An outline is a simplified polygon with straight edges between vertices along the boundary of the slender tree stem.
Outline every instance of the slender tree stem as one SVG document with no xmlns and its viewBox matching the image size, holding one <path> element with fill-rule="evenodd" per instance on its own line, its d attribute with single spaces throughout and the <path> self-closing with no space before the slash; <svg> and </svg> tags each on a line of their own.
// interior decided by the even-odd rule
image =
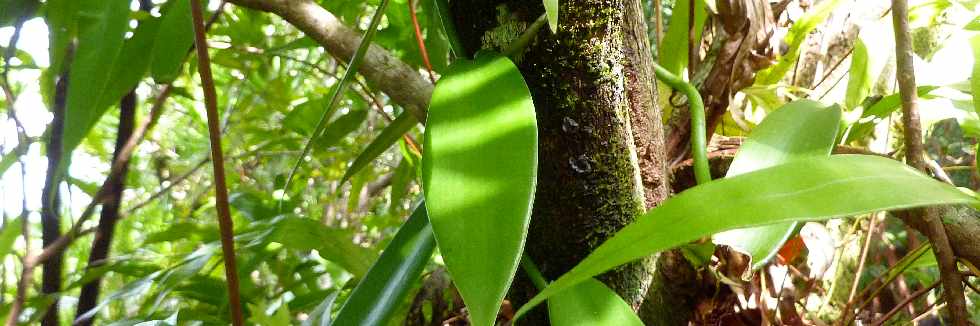
<svg viewBox="0 0 980 326">
<path fill-rule="evenodd" d="M 224 167 L 224 160 L 222 152 L 219 117 L 217 109 L 217 97 L 210 67 L 210 61 L 205 33 L 205 27 L 200 0 L 191 0 L 191 7 L 194 29 L 195 43 L 198 59 L 198 69 L 204 94 L 213 166 L 214 182 L 216 194 L 216 204 L 227 285 L 232 324 L 236 326 L 243 326 L 244 322 L 240 300 L 237 269 L 235 256 L 233 226 L 230 214 Z"/>
<path fill-rule="evenodd" d="M 696 183 L 701 184 L 711 181 L 711 177 L 706 145 L 707 139 L 704 106 L 703 102 L 697 89 L 691 84 L 686 82 L 679 77 L 669 72 L 666 68 L 654 63 L 654 70 L 656 77 L 668 85 L 682 92 L 687 96 L 690 113 L 691 131 L 691 147 Z"/>
<path fill-rule="evenodd" d="M 908 24 L 908 7 L 907 0 L 892 0 L 892 12 L 896 49 L 897 77 L 902 103 L 905 136 L 906 158 L 908 164 L 921 171 L 927 172 L 927 166 L 923 157 L 925 153 L 923 149 L 922 134 L 917 105 L 917 97 L 911 43 L 911 37 Z M 926 208 L 915 211 L 926 222 L 928 231 L 926 235 L 933 244 L 933 249 L 936 255 L 945 295 L 953 325 L 962 326 L 968 325 L 968 315 L 963 291 L 962 276 L 957 270 L 955 258 L 937 209 L 933 208 Z"/>
<path fill-rule="evenodd" d="M 911 304 L 912 301 L 924 295 L 930 291 L 938 287 L 941 281 L 938 280 L 927 287 L 926 287 L 915 292 L 894 307 L 888 312 L 880 319 L 873 324 L 876 326 L 881 325 L 899 312 L 907 305 Z"/>
</svg>

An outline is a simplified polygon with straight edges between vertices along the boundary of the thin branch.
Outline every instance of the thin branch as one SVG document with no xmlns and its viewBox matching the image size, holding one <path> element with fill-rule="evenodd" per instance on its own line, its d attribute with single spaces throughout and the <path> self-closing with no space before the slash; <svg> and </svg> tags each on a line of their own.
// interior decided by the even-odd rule
<svg viewBox="0 0 980 326">
<path fill-rule="evenodd" d="M 922 140 L 922 134 L 917 105 L 917 96 L 911 45 L 911 37 L 908 24 L 908 8 L 907 0 L 892 0 L 892 13 L 895 39 L 897 71 L 897 76 L 902 103 L 903 113 L 902 117 L 905 133 L 906 159 L 909 165 L 923 172 L 927 172 L 927 165 L 923 159 L 924 152 Z M 960 326 L 968 326 L 968 316 L 962 282 L 962 275 L 958 273 L 953 250 L 950 244 L 944 227 L 939 218 L 937 209 L 933 208 L 918 209 L 913 214 L 918 215 L 926 222 L 928 231 L 926 234 L 932 243 L 939 267 L 945 295 L 953 325 Z"/>
<path fill-rule="evenodd" d="M 407 3 L 409 10 L 410 15 L 414 29 L 414 34 L 425 66 L 427 70 L 430 81 L 435 85 L 436 81 L 430 61 L 428 53 L 426 48 L 417 17 L 414 2 L 413 0 L 408 0 Z"/>
<path fill-rule="evenodd" d="M 194 26 L 195 46 L 198 58 L 198 69 L 204 94 L 213 167 L 214 182 L 216 193 L 215 197 L 225 270 L 232 324 L 236 326 L 243 326 L 244 322 L 240 300 L 238 279 L 233 236 L 233 224 L 230 214 L 224 167 L 224 161 L 221 143 L 221 128 L 218 121 L 217 97 L 211 70 L 202 12 L 200 0 L 191 0 L 191 8 Z"/>
<path fill-rule="evenodd" d="M 927 287 L 919 290 L 915 292 L 894 307 L 880 319 L 873 324 L 875 326 L 881 325 L 902 310 L 904 306 L 908 305 L 914 300 L 926 294 L 930 291 L 938 287 L 941 281 L 937 279 L 937 281 L 933 283 Z"/>
</svg>

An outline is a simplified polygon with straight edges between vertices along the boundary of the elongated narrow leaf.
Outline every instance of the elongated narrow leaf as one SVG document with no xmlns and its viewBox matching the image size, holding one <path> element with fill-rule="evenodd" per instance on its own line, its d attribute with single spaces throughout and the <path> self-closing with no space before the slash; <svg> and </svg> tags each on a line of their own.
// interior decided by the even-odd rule
<svg viewBox="0 0 980 326">
<path fill-rule="evenodd" d="M 9 222 L 0 229 L 0 261 L 12 250 L 15 241 L 20 234 L 21 233 L 22 219 L 18 218 L 7 221 Z"/>
<path fill-rule="evenodd" d="M 341 180 L 341 185 L 345 182 L 352 176 L 358 172 L 383 153 L 394 144 L 406 133 L 414 127 L 418 122 L 416 118 L 408 112 L 404 112 L 382 130 L 379 136 L 369 144 L 365 150 L 358 156 L 347 170 Z"/>
<path fill-rule="evenodd" d="M 424 204 L 419 205 L 411 216 L 399 230 L 392 241 L 362 280 L 358 284 L 342 307 L 333 325 L 385 325 L 393 312 L 399 307 L 404 297 L 413 286 L 434 251 L 435 242 Z"/>
<path fill-rule="evenodd" d="M 632 309 L 619 295 L 599 281 L 590 278 L 575 286 L 552 297 L 548 301 L 549 316 L 552 326 L 569 326 L 586 325 L 609 326 L 644 326 L 642 322 Z"/>
<path fill-rule="evenodd" d="M 64 157 L 69 158 L 72 150 L 78 145 L 107 108 L 102 105 L 112 82 L 111 73 L 117 58 L 123 45 L 125 33 L 128 29 L 129 3 L 124 1 L 88 1 L 93 7 L 88 11 L 96 15 L 92 24 L 81 30 L 77 48 L 70 70 L 67 97 L 63 144 Z"/>
<path fill-rule="evenodd" d="M 877 156 L 839 155 L 826 158 L 806 158 L 697 186 L 669 199 L 615 234 L 575 267 L 550 285 L 519 310 L 518 316 L 557 293 L 619 265 L 725 230 L 783 222 L 816 220 L 886 210 L 899 209 L 939 204 L 976 203 L 975 199 L 948 185 L 938 182 L 899 162 Z"/>
<path fill-rule="evenodd" d="M 784 39 L 785 43 L 789 45 L 788 51 L 784 54 L 780 56 L 776 64 L 764 70 L 757 72 L 755 85 L 769 85 L 778 83 L 795 64 L 799 57 L 799 52 L 802 45 L 811 31 L 826 19 L 839 4 L 842 0 L 830 0 L 819 3 L 791 26 Z"/>
<path fill-rule="evenodd" d="M 877 122 L 876 119 L 886 118 L 900 107 L 901 103 L 900 94 L 897 92 L 892 94 L 885 96 L 869 107 L 862 112 L 862 119 L 851 126 L 847 134 L 846 142 L 856 141 L 862 139 L 871 135 Z M 934 98 L 930 93 L 941 87 L 935 86 L 917 86 L 917 94 L 920 99 Z"/>
<path fill-rule="evenodd" d="M 666 33 L 658 51 L 660 56 L 659 60 L 659 64 L 675 75 L 680 75 L 683 70 L 688 64 L 689 42 L 689 28 L 691 28 L 689 20 L 690 1 L 677 1 L 673 9 L 671 17 Z M 699 39 L 707 16 L 704 0 L 696 0 L 694 3 L 694 20 L 693 27 L 695 34 L 695 38 Z"/>
<path fill-rule="evenodd" d="M 508 58 L 494 54 L 485 54 L 473 61 L 458 61 L 449 67 L 446 74 L 435 87 L 428 114 L 422 165 L 422 177 L 427 209 L 435 235 L 448 270 L 469 310 L 472 323 L 478 326 L 492 325 L 505 293 L 510 285 L 521 255 L 528 227 L 536 180 L 537 156 L 537 131 L 534 108 L 530 93 L 517 67 Z"/>
<path fill-rule="evenodd" d="M 543 2 L 546 12 L 548 20 L 549 26 L 552 32 L 557 32 L 558 25 L 559 5 L 559 0 L 543 0 Z"/>
<path fill-rule="evenodd" d="M 840 121 L 841 111 L 837 106 L 827 107 L 818 102 L 807 100 L 800 100 L 788 104 L 768 115 L 762 123 L 755 128 L 741 146 L 727 173 L 727 178 L 748 172 L 777 165 L 796 159 L 811 157 L 825 157 L 829 155 L 834 145 Z M 729 246 L 750 256 L 752 269 L 757 269 L 774 256 L 795 228 L 797 222 L 785 222 L 751 228 L 731 230 L 717 234 L 713 237 L 714 243 Z"/>
<path fill-rule="evenodd" d="M 869 63 L 869 52 L 866 44 L 859 38 L 855 43 L 851 57 L 851 65 L 848 74 L 848 81 L 844 103 L 844 106 L 849 109 L 857 107 L 870 93 L 874 82 L 872 74 L 872 67 Z"/>
</svg>

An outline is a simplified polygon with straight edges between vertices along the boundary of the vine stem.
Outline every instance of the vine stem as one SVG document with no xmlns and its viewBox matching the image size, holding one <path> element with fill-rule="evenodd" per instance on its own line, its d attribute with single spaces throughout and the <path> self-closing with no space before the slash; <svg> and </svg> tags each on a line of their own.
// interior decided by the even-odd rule
<svg viewBox="0 0 980 326">
<path fill-rule="evenodd" d="M 522 257 L 521 261 L 521 265 L 530 279 L 532 283 L 539 291 L 544 290 L 547 286 L 548 282 L 540 271 L 537 266 L 526 253 Z"/>
<path fill-rule="evenodd" d="M 210 65 L 203 15 L 200 0 L 191 0 L 191 8 L 194 28 L 195 46 L 198 58 L 198 69 L 204 94 L 212 158 L 215 190 L 216 206 L 218 214 L 218 220 L 227 286 L 232 325 L 243 326 L 244 322 L 240 299 L 238 277 L 233 236 L 233 223 L 231 219 L 228 200 L 228 194 L 225 177 L 224 164 L 221 142 L 221 131 L 217 106 L 217 97 Z"/>
<path fill-rule="evenodd" d="M 708 163 L 706 143 L 707 139 L 704 106 L 703 101 L 698 91 L 695 87 L 656 63 L 653 63 L 655 75 L 659 79 L 673 88 L 683 93 L 687 96 L 690 115 L 691 129 L 691 147 L 695 177 L 698 184 L 703 184 L 711 181 L 710 167 Z"/>
</svg>

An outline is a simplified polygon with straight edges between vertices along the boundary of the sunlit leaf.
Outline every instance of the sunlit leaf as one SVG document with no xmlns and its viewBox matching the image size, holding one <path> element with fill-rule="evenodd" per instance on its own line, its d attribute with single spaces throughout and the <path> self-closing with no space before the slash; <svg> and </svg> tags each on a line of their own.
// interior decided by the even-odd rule
<svg viewBox="0 0 980 326">
<path fill-rule="evenodd" d="M 20 234 L 21 233 L 22 219 L 18 218 L 9 220 L 0 230 L 0 261 L 9 253 L 10 253 L 15 241 Z"/>
<path fill-rule="evenodd" d="M 691 28 L 689 20 L 690 5 L 690 1 L 677 1 L 674 6 L 669 24 L 658 51 L 659 55 L 659 64 L 675 75 L 681 75 L 681 72 L 688 66 L 689 40 L 689 28 Z M 694 23 L 693 29 L 695 33 L 694 38 L 699 40 L 707 15 L 704 0 L 696 0 L 694 3 Z"/>
<path fill-rule="evenodd" d="M 492 54 L 485 54 L 472 61 L 458 61 L 451 65 L 434 90 L 428 114 L 422 165 L 422 175 L 425 199 L 433 229 L 448 270 L 468 307 L 473 325 L 484 326 L 492 325 L 499 307 L 516 271 L 527 232 L 536 180 L 537 156 L 537 131 L 534 108 L 530 93 L 517 67 L 508 58 Z"/>
<path fill-rule="evenodd" d="M 548 299 L 549 318 L 553 326 L 597 325 L 602 326 L 640 326 L 644 325 L 628 303 L 612 290 L 597 280 L 591 278 L 555 295 Z"/>
<path fill-rule="evenodd" d="M 940 204 L 975 203 L 975 199 L 946 184 L 936 181 L 897 161 L 875 156 L 840 155 L 827 158 L 806 158 L 697 186 L 669 199 L 615 234 L 571 270 L 550 285 L 519 310 L 518 316 L 557 293 L 619 265 L 725 230 L 783 222 L 819 220 L 871 212 Z"/>
<path fill-rule="evenodd" d="M 364 278 L 359 282 L 340 310 L 334 323 L 336 325 L 385 325 L 392 314 L 399 306 L 408 292 L 413 286 L 434 251 L 435 243 L 424 204 L 421 204 L 404 224 Z"/>
<path fill-rule="evenodd" d="M 870 93 L 874 82 L 872 74 L 872 67 L 869 63 L 869 52 L 866 44 L 859 38 L 855 43 L 853 51 L 851 55 L 851 65 L 848 71 L 848 81 L 844 104 L 845 108 L 850 109 L 857 107 Z"/>
<path fill-rule="evenodd" d="M 543 2 L 546 12 L 548 20 L 549 27 L 552 32 L 557 32 L 558 28 L 559 6 L 559 0 L 544 0 Z"/>
<path fill-rule="evenodd" d="M 827 107 L 818 102 L 807 100 L 801 100 L 790 103 L 771 113 L 752 132 L 742 144 L 725 177 L 733 177 L 737 175 L 777 165 L 800 158 L 828 156 L 833 149 L 840 121 L 841 111 L 837 106 Z M 749 255 L 752 262 L 752 269 L 758 269 L 776 254 L 785 240 L 789 238 L 796 226 L 796 222 L 785 222 L 750 228 L 726 231 L 713 236 L 713 241 L 717 244 L 730 246 L 739 251 Z"/>
<path fill-rule="evenodd" d="M 972 94 L 975 111 L 980 115 L 980 34 L 974 36 L 970 39 L 972 51 L 974 56 L 974 60 L 970 82 L 970 86 Z"/>
</svg>

